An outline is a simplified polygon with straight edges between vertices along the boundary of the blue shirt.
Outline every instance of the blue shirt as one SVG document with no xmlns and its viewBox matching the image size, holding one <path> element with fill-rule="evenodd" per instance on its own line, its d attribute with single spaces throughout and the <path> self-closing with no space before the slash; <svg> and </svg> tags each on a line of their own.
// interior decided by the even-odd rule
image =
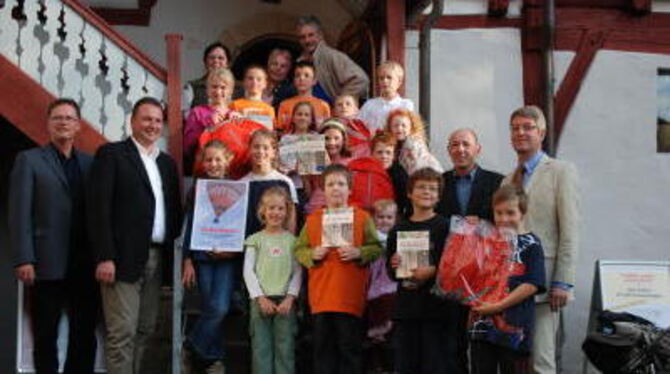
<svg viewBox="0 0 670 374">
<path fill-rule="evenodd" d="M 531 177 L 539 163 L 540 159 L 546 154 L 540 150 L 528 160 L 523 163 L 523 186 L 526 187 Z"/>
<path fill-rule="evenodd" d="M 478 167 L 475 166 L 470 172 L 464 175 L 460 176 L 455 173 L 455 189 L 457 200 L 459 205 L 460 213 L 464 217 L 467 213 L 468 203 L 470 199 L 473 182 L 477 171 Z"/>
<path fill-rule="evenodd" d="M 502 312 L 502 317 L 506 326 L 501 326 L 495 323 L 491 317 L 483 317 L 475 321 L 470 331 L 471 340 L 483 340 L 495 345 L 506 347 L 521 353 L 528 354 L 532 348 L 532 338 L 534 326 L 535 308 L 534 296 L 530 296 L 519 303 L 510 307 Z M 522 284 L 530 284 L 536 286 L 538 294 L 545 292 L 545 276 L 544 257 L 540 239 L 531 233 L 517 235 L 516 244 L 511 257 L 510 271 L 508 286 L 510 292 Z"/>
</svg>

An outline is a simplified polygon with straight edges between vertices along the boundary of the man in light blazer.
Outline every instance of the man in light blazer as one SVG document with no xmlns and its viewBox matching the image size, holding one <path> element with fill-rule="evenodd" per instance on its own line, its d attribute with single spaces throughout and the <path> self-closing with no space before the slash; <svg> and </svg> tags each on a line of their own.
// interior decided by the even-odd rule
<svg viewBox="0 0 670 374">
<path fill-rule="evenodd" d="M 69 319 L 69 341 L 64 369 L 64 373 L 93 373 L 96 348 L 95 329 L 99 305 L 99 293 L 94 277 L 94 265 L 85 229 L 85 183 L 92 160 L 91 156 L 78 151 L 73 146 L 75 138 L 80 128 L 80 110 L 78 104 L 70 99 L 60 98 L 50 103 L 47 113 L 47 130 L 51 141 L 47 145 L 22 152 L 17 156 L 10 178 L 9 199 L 9 229 L 10 244 L 15 257 L 14 262 L 17 278 L 27 286 L 34 343 L 33 357 L 36 373 L 57 373 L 59 364 L 57 344 L 59 319 L 66 308 Z"/>
<path fill-rule="evenodd" d="M 169 254 L 178 233 L 181 212 L 178 175 L 176 165 L 171 157 L 159 149 L 157 143 L 162 135 L 164 119 L 163 109 L 159 101 L 149 96 L 136 101 L 132 111 L 131 120 L 132 136 L 128 139 L 103 145 L 97 152 L 91 170 L 91 181 L 89 197 L 89 229 L 94 247 L 97 265 L 96 277 L 100 282 L 103 310 L 107 329 L 106 344 L 107 374 L 142 374 L 141 364 L 150 336 L 154 329 L 159 306 L 162 258 Z"/>
<path fill-rule="evenodd" d="M 559 313 L 571 298 L 574 283 L 579 231 L 579 206 L 578 177 L 574 165 L 568 162 L 551 158 L 542 151 L 542 142 L 546 134 L 546 121 L 542 110 L 535 106 L 525 106 L 514 111 L 510 118 L 511 143 L 518 157 L 518 165 L 516 170 L 505 178 L 503 183 L 514 183 L 523 187 L 528 195 L 528 211 L 525 217 L 526 227 L 537 235 L 541 240 L 545 257 L 545 268 L 547 276 L 547 295 L 536 299 L 536 312 L 533 342 L 533 364 L 534 372 L 543 374 L 556 373 L 556 337 L 559 326 Z"/>
</svg>

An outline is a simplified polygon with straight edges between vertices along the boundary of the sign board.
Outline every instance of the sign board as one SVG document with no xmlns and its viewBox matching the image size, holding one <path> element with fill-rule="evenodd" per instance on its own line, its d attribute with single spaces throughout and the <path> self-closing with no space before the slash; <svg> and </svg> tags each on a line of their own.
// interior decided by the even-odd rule
<svg viewBox="0 0 670 374">
<path fill-rule="evenodd" d="M 596 269 L 598 300 L 599 310 L 610 310 L 616 312 L 628 312 L 649 320 L 658 326 L 664 328 L 670 327 L 670 261 L 649 261 L 645 262 L 627 261 L 598 261 Z"/>
<path fill-rule="evenodd" d="M 588 333 L 596 328 L 597 317 L 602 310 L 609 310 L 615 312 L 627 312 L 646 319 L 662 328 L 670 328 L 670 261 L 626 261 L 600 260 L 596 261 L 589 318 Z M 587 363 L 585 357 L 584 372 L 587 372 Z M 594 372 L 589 368 L 588 372 Z"/>
</svg>

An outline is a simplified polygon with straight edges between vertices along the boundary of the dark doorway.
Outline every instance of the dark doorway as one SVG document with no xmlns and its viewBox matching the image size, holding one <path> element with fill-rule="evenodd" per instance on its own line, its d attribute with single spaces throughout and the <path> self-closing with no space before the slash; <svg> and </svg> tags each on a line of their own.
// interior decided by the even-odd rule
<svg viewBox="0 0 670 374">
<path fill-rule="evenodd" d="M 36 146 L 34 143 L 2 116 L 0 116 L 0 297 L 3 301 L 3 306 L 0 310 L 0 356 L 0 373 L 13 373 L 16 369 L 16 328 L 17 290 L 12 263 L 12 256 L 9 249 L 8 236 L 7 198 L 10 172 L 17 153 L 22 150 Z"/>
<path fill-rule="evenodd" d="M 292 54 L 294 60 L 299 56 L 301 49 L 300 45 L 296 42 L 294 37 L 286 35 L 264 35 L 251 40 L 243 45 L 239 54 L 235 59 L 232 67 L 232 71 L 238 81 L 243 78 L 244 69 L 251 64 L 257 64 L 265 67 L 270 53 L 274 48 L 281 48 L 289 50 Z"/>
</svg>

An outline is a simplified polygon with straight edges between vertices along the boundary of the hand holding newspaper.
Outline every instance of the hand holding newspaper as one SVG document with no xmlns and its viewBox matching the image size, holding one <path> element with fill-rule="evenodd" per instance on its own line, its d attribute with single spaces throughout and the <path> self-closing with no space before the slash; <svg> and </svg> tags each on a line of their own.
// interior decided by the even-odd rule
<svg viewBox="0 0 670 374">
<path fill-rule="evenodd" d="M 322 222 L 322 234 L 321 245 L 324 247 L 340 247 L 351 246 L 353 243 L 353 220 L 354 216 L 352 207 L 346 207 L 348 208 L 336 209 L 327 209 L 323 215 Z"/>
<path fill-rule="evenodd" d="M 396 277 L 400 279 L 412 278 L 412 273 L 416 268 L 430 266 L 429 255 L 430 244 L 429 235 L 429 231 L 399 231 L 397 234 L 397 252 L 400 259 L 400 263 L 396 270 Z"/>
</svg>

